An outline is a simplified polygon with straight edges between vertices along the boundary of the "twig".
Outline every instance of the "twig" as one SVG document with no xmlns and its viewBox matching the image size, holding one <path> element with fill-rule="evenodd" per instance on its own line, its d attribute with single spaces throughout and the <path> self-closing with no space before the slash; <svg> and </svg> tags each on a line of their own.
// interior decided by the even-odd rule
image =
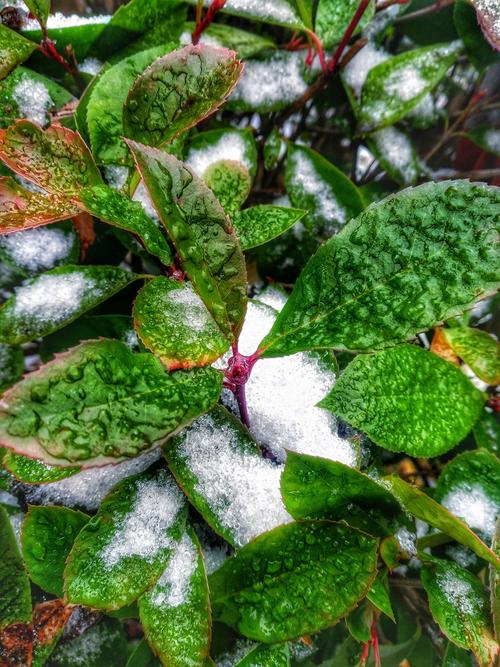
<svg viewBox="0 0 500 667">
<path fill-rule="evenodd" d="M 450 178 L 463 179 L 468 179 L 480 181 L 484 181 L 495 178 L 500 177 L 500 168 L 490 168 L 492 169 L 472 170 L 462 172 L 458 171 L 441 175 L 437 174 L 433 176 L 434 180 L 446 180 Z"/>
<path fill-rule="evenodd" d="M 396 23 L 403 22 L 411 20 L 437 12 L 446 7 L 453 4 L 455 0 L 438 0 L 432 5 L 430 5 L 421 9 L 407 14 L 403 14 L 397 17 L 395 20 Z"/>
<path fill-rule="evenodd" d="M 192 44 L 194 45 L 198 44 L 200 37 L 203 32 L 213 21 L 217 13 L 225 6 L 226 0 L 213 0 L 205 15 L 203 19 L 199 20 L 192 34 Z M 197 18 L 198 20 L 198 13 Z"/>
</svg>

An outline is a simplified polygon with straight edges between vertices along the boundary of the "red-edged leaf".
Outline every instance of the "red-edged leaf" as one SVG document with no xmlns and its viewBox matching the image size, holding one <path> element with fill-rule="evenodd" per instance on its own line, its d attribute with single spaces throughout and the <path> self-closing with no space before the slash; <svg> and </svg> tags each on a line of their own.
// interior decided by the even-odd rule
<svg viewBox="0 0 500 667">
<path fill-rule="evenodd" d="M 22 623 L 16 623 L 5 628 L 0 634 L 0 667 L 30 667 L 32 660 L 32 652 L 33 646 L 32 635 L 32 631 L 29 625 Z"/>
<path fill-rule="evenodd" d="M 479 23 L 484 35 L 488 41 L 495 50 L 500 51 L 500 2 L 497 0 L 472 0 L 472 4 L 476 10 Z"/>
</svg>

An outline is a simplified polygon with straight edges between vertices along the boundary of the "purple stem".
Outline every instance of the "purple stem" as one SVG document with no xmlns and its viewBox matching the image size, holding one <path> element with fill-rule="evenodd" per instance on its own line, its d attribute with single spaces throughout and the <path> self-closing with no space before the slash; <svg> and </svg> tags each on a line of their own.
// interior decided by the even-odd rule
<svg viewBox="0 0 500 667">
<path fill-rule="evenodd" d="M 250 421 L 247 406 L 245 384 L 240 384 L 235 389 L 234 393 L 238 406 L 242 423 L 248 428 L 250 428 Z"/>
</svg>

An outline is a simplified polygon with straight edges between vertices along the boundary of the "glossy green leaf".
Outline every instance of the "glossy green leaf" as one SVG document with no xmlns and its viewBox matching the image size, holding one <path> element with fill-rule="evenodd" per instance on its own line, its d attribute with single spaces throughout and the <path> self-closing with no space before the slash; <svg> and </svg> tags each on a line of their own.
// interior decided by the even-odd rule
<svg viewBox="0 0 500 667">
<path fill-rule="evenodd" d="M 320 406 L 330 410 L 367 434 L 374 442 L 392 451 L 403 451 L 413 456 L 433 457 L 448 451 L 467 435 L 480 415 L 484 405 L 485 397 L 457 367 L 426 350 L 412 345 L 402 345 L 369 355 L 359 355 L 349 364 L 327 397 L 321 401 Z"/>
<path fill-rule="evenodd" d="M 123 111 L 123 124 L 126 136 L 149 145 L 159 145 L 169 141 L 210 115 L 224 102 L 239 78 L 242 66 L 232 51 L 205 45 L 196 46 L 188 45 L 157 60 L 136 80 L 129 92 Z"/>
<path fill-rule="evenodd" d="M 74 114 L 74 120 L 76 128 L 82 138 L 88 147 L 90 144 L 90 139 L 87 118 L 87 111 L 93 92 L 99 81 L 110 67 L 109 63 L 105 63 L 92 78 L 79 98 Z"/>
<path fill-rule="evenodd" d="M 194 291 L 190 283 L 182 282 L 166 277 L 157 277 L 142 288 L 136 298 L 133 310 L 134 324 L 138 335 L 144 345 L 160 358 L 164 365 L 170 370 L 207 365 L 222 356 L 228 349 L 229 343 L 220 330 L 204 304 Z"/>
<path fill-rule="evenodd" d="M 80 471 L 80 467 L 64 467 L 52 466 L 35 459 L 33 459 L 17 454 L 11 450 L 6 450 L 2 462 L 5 468 L 19 481 L 30 484 L 37 484 L 53 482 L 73 475 Z"/>
<path fill-rule="evenodd" d="M 443 660 L 441 667 L 475 667 L 475 662 L 470 652 L 460 648 L 451 642 L 449 642 L 444 653 Z"/>
<path fill-rule="evenodd" d="M 0 344 L 0 393 L 11 386 L 21 378 L 24 370 L 24 355 L 22 349 L 18 346 Z"/>
<path fill-rule="evenodd" d="M 250 58 L 265 49 L 272 49 L 276 47 L 275 43 L 266 35 L 240 29 L 226 23 L 218 23 L 214 22 L 204 30 L 200 40 L 200 44 L 213 39 L 213 43 L 234 51 L 236 52 L 239 58 L 244 59 Z M 186 22 L 184 26 L 184 32 L 182 38 L 186 32 L 190 37 L 196 26 L 195 22 Z"/>
<path fill-rule="evenodd" d="M 15 172 L 51 193 L 64 198 L 74 198 L 81 189 L 87 186 L 101 184 L 102 180 L 99 172 L 88 149 L 78 133 L 60 125 L 53 125 L 45 130 L 27 120 L 20 120 L 9 128 L 0 131 L 0 158 Z"/>
<path fill-rule="evenodd" d="M 328 48 L 339 42 L 342 38 L 359 5 L 358 0 L 319 0 L 316 11 L 315 24 L 315 31 L 322 42 L 324 48 Z M 357 32 L 364 28 L 372 19 L 375 12 L 375 2 L 371 0 L 368 5 L 356 29 Z"/>
<path fill-rule="evenodd" d="M 458 646 L 473 651 L 481 667 L 489 667 L 500 649 L 494 639 L 491 626 L 489 602 L 485 591 L 479 579 L 468 571 L 451 562 L 434 560 L 425 566 L 421 573 L 421 579 L 428 596 L 431 613 L 445 635 Z"/>
<path fill-rule="evenodd" d="M 0 581 L 1 585 L 0 600 L 0 629 L 15 623 L 30 623 L 32 616 L 32 608 L 30 584 L 6 510 L 0 505 Z"/>
<path fill-rule="evenodd" d="M 440 503 L 452 513 L 464 521 L 468 526 L 488 543 L 493 539 L 497 519 L 500 515 L 500 461 L 498 457 L 485 450 L 466 451 L 454 457 L 443 469 L 439 477 L 434 496 L 435 500 Z"/>
<path fill-rule="evenodd" d="M 489 580 L 491 593 L 492 609 L 492 617 L 495 637 L 498 643 L 500 639 L 500 570 L 490 565 Z M 497 523 L 495 533 L 492 544 L 492 549 L 497 556 L 500 556 L 500 517 Z"/>
<path fill-rule="evenodd" d="M 161 469 L 154 472 L 146 472 L 127 478 L 116 485 L 103 501 L 97 513 L 78 535 L 68 557 L 64 575 L 66 599 L 73 604 L 83 604 L 97 609 L 110 610 L 118 609 L 129 604 L 156 582 L 167 564 L 182 534 L 186 517 L 186 505 L 182 493 L 166 470 Z"/>
<path fill-rule="evenodd" d="M 183 163 L 162 151 L 129 142 L 137 166 L 163 223 L 178 253 L 181 265 L 192 283 L 195 290 L 203 301 L 221 330 L 230 339 L 236 338 L 241 328 L 246 308 L 246 275 L 244 258 L 236 236 L 224 211 L 209 188 Z"/>
<path fill-rule="evenodd" d="M 458 34 L 464 45 L 468 57 L 470 61 L 478 71 L 482 73 L 487 67 L 495 62 L 500 60 L 500 53 L 494 50 L 490 44 L 485 39 L 478 21 L 476 12 L 471 4 L 465 0 L 455 0 L 453 7 L 453 21 Z"/>
<path fill-rule="evenodd" d="M 90 517 L 84 513 L 63 507 L 52 507 L 34 506 L 29 508 L 23 523 L 21 536 L 23 556 L 30 578 L 42 589 L 59 597 L 63 595 L 63 576 L 66 558 L 69 554 L 76 536 L 88 521 Z"/>
<path fill-rule="evenodd" d="M 349 219 L 361 213 L 364 207 L 363 201 L 357 187 L 336 167 L 320 154 L 307 147 L 299 145 L 291 145 L 288 150 L 285 175 L 287 191 L 292 205 L 308 211 L 309 215 L 305 221 L 307 227 L 315 227 L 319 233 L 327 237 L 338 231 Z"/>
<path fill-rule="evenodd" d="M 238 162 L 244 165 L 253 179 L 257 170 L 258 159 L 257 148 L 252 129 L 246 128 L 242 130 L 230 127 L 197 133 L 190 140 L 186 156 L 186 162 L 198 176 L 203 177 L 207 169 L 216 162 L 223 160 L 229 160 Z"/>
<path fill-rule="evenodd" d="M 0 82 L 0 127 L 5 128 L 24 116 L 28 113 L 34 117 L 40 125 L 45 125 L 49 120 L 49 113 L 58 110 L 75 98 L 64 88 L 53 81 L 49 78 L 23 66 L 19 66 L 8 76 Z M 43 97 L 48 95 L 48 106 L 33 109 L 31 98 L 32 91 L 36 91 Z"/>
<path fill-rule="evenodd" d="M 143 638 L 138 644 L 130 656 L 126 664 L 126 667 L 161 667 L 161 664 L 159 660 L 153 653 L 147 641 Z"/>
<path fill-rule="evenodd" d="M 471 141 L 484 150 L 500 158 L 500 129 L 495 129 L 488 126 L 482 126 L 471 129 L 465 136 Z"/>
<path fill-rule="evenodd" d="M 264 159 L 264 165 L 267 170 L 271 170 L 275 168 L 278 162 L 284 143 L 281 134 L 277 128 L 274 128 L 269 134 L 265 141 L 263 149 Z"/>
<path fill-rule="evenodd" d="M 86 465 L 100 465 L 132 457 L 159 444 L 168 436 L 213 406 L 220 394 L 222 378 L 219 372 L 211 368 L 183 371 L 167 374 L 159 360 L 149 354 L 135 354 L 123 343 L 109 339 L 85 343 L 66 352 L 28 376 L 4 394 L 0 416 L 0 443 L 22 454 L 57 465 L 66 465 L 84 461 Z"/>
<path fill-rule="evenodd" d="M 288 230 L 306 214 L 304 210 L 281 206 L 265 205 L 259 205 L 245 209 L 233 215 L 232 220 L 234 228 L 240 242 L 241 248 L 245 250 L 264 244 Z"/>
<path fill-rule="evenodd" d="M 244 165 L 239 162 L 228 160 L 220 160 L 211 164 L 204 173 L 203 179 L 208 186 L 212 191 L 227 214 L 232 218 L 238 212 L 250 193 L 251 187 L 251 180 L 249 172 Z"/>
<path fill-rule="evenodd" d="M 84 189 L 79 194 L 79 198 L 89 213 L 102 220 L 117 227 L 131 232 L 139 237 L 143 243 L 146 250 L 160 259 L 164 265 L 169 266 L 174 259 L 167 240 L 155 221 L 147 215 L 139 202 L 133 201 L 119 192 L 103 184 Z"/>
<path fill-rule="evenodd" d="M 473 429 L 474 438 L 478 447 L 486 449 L 500 457 L 500 419 L 494 414 L 484 411 L 475 425 Z"/>
<path fill-rule="evenodd" d="M 281 488 L 285 507 L 295 519 L 339 518 L 338 511 L 352 504 L 358 505 L 368 510 L 376 506 L 386 514 L 399 514 L 400 505 L 386 488 L 363 473 L 342 463 L 289 451 L 284 471 L 281 478 Z"/>
<path fill-rule="evenodd" d="M 458 542 L 468 547 L 481 558 L 493 564 L 496 568 L 500 568 L 500 558 L 470 530 L 465 523 L 451 514 L 447 509 L 418 489 L 398 478 L 392 476 L 384 478 L 384 482 L 401 504 L 415 517 L 438 529 Z"/>
<path fill-rule="evenodd" d="M 0 307 L 0 341 L 12 344 L 30 341 L 55 331 L 107 299 L 140 277 L 123 269 L 111 266 L 76 266 L 68 265 L 42 273 L 26 282 Z"/>
<path fill-rule="evenodd" d="M 284 643 L 269 646 L 267 645 L 259 645 L 254 648 L 244 657 L 235 664 L 235 667 L 290 667 L 290 651 L 288 643 Z"/>
<path fill-rule="evenodd" d="M 122 624 L 117 620 L 106 616 L 88 628 L 81 634 L 58 644 L 50 658 L 49 667 L 95 667 L 99 666 L 106 667 L 123 667 L 127 659 L 127 645 L 126 636 Z"/>
<path fill-rule="evenodd" d="M 451 328 L 443 329 L 444 335 L 448 343 L 457 356 L 461 358 L 472 370 L 478 377 L 491 385 L 495 385 L 500 384 L 500 344 L 492 337 L 487 333 L 479 329 L 464 327 Z"/>
<path fill-rule="evenodd" d="M 121 138 L 124 134 L 122 118 L 122 110 L 129 90 L 137 77 L 153 62 L 173 49 L 174 43 L 156 47 L 142 51 L 122 60 L 105 71 L 94 87 L 87 106 L 87 122 L 92 151 L 98 163 L 109 164 L 127 164 L 130 160 L 128 150 Z"/>
<path fill-rule="evenodd" d="M 233 546 L 242 546 L 261 533 L 291 520 L 283 505 L 279 485 L 282 468 L 263 458 L 259 448 L 238 419 L 221 406 L 216 406 L 212 411 L 198 419 L 190 426 L 166 443 L 164 450 L 170 469 L 192 504 L 214 531 L 220 535 Z"/>
<path fill-rule="evenodd" d="M 345 525 L 323 521 L 294 523 L 279 527 L 258 537 L 225 562 L 209 579 L 214 618 L 231 626 L 247 637 L 269 643 L 302 636 L 331 626 L 352 609 L 370 588 L 376 573 L 377 540 Z"/>
<path fill-rule="evenodd" d="M 387 576 L 387 571 L 379 573 L 372 586 L 367 594 L 367 599 L 378 609 L 388 616 L 391 620 L 395 621 L 394 611 L 393 611 L 387 583 L 386 582 Z"/>
<path fill-rule="evenodd" d="M 8 28 L 0 23 L 0 80 L 5 77 L 19 64 L 25 61 L 35 49 L 37 45 L 16 32 Z"/>
<path fill-rule="evenodd" d="M 271 331 L 260 344 L 265 356 L 277 356 L 320 347 L 356 350 L 366 350 L 393 345 L 469 308 L 478 297 L 493 292 L 497 286 L 498 254 L 495 227 L 499 225 L 500 189 L 462 181 L 429 183 L 394 194 L 371 206 L 319 249 L 303 271 Z"/>
<path fill-rule="evenodd" d="M 25 4 L 26 4 L 31 13 L 43 24 L 47 23 L 47 19 L 50 12 L 51 0 L 26 0 Z"/>
<path fill-rule="evenodd" d="M 58 196 L 34 193 L 21 186 L 12 177 L 0 177 L 0 234 L 6 234 L 36 227 L 69 218 L 79 213 L 79 208 L 74 204 Z"/>
<path fill-rule="evenodd" d="M 272 0 L 272 2 L 267 2 L 249 3 L 244 0 L 233 0 L 221 9 L 223 11 L 236 16 L 240 16 L 255 21 L 261 21 L 267 23 L 279 25 L 295 29 L 299 29 L 303 27 L 303 21 L 297 9 L 296 4 L 293 0 Z M 210 6 L 210 0 L 203 0 L 204 7 Z M 196 4 L 197 0 L 189 0 L 190 4 Z"/>
<path fill-rule="evenodd" d="M 362 88 L 358 120 L 363 131 L 370 131 L 392 125 L 414 108 L 437 84 L 444 76 L 456 59 L 461 49 L 460 43 L 453 42 L 449 44 L 440 44 L 409 51 L 396 55 L 376 65 L 369 71 Z"/>
<path fill-rule="evenodd" d="M 500 8 L 497 3 L 493 3 L 488 0 L 472 0 L 472 4 L 476 11 L 478 21 L 485 37 L 494 49 L 498 51 L 500 50 Z"/>
<path fill-rule="evenodd" d="M 419 157 L 409 137 L 403 132 L 393 126 L 390 126 L 372 133 L 368 139 L 368 144 L 380 164 L 395 181 L 402 185 L 414 185 L 416 182 L 420 173 Z"/>
<path fill-rule="evenodd" d="M 161 660 L 170 667 L 182 667 L 186 665 L 203 667 L 209 651 L 211 628 L 209 594 L 204 565 L 199 543 L 193 529 L 188 527 L 180 539 L 165 569 L 154 586 L 139 598 L 139 608 L 140 618 L 147 640 Z"/>
</svg>

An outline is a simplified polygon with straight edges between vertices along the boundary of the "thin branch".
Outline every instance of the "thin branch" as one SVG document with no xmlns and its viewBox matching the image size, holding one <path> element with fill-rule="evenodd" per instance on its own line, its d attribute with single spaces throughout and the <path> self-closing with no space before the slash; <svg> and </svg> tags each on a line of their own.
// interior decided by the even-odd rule
<svg viewBox="0 0 500 667">
<path fill-rule="evenodd" d="M 399 16 L 395 19 L 395 22 L 398 23 L 407 21 L 426 16 L 433 13 L 437 12 L 444 8 L 453 4 L 455 0 L 438 0 L 433 4 L 416 11 L 407 14 L 403 14 Z"/>
</svg>

